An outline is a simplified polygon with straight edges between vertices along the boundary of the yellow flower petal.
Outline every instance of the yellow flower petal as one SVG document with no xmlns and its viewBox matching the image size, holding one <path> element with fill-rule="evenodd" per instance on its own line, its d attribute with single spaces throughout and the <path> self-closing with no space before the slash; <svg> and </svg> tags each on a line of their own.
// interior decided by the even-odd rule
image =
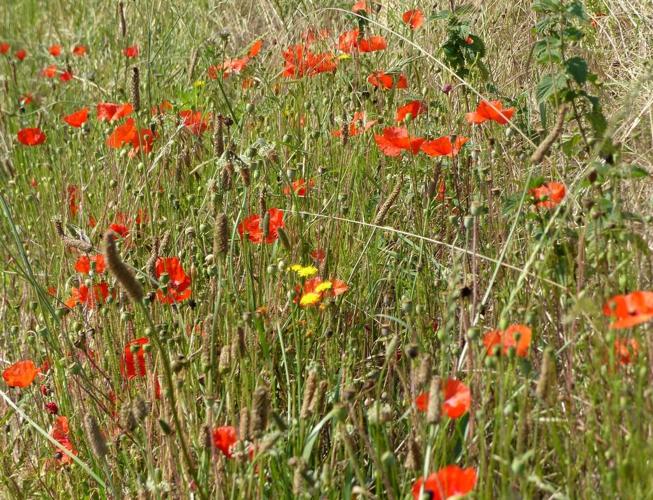
<svg viewBox="0 0 653 500">
<path fill-rule="evenodd" d="M 328 290 L 332 288 L 332 283 L 329 281 L 324 281 L 315 287 L 315 292 L 320 293 L 324 291 Z"/>
<path fill-rule="evenodd" d="M 312 266 L 307 266 L 303 267 L 299 270 L 297 272 L 300 277 L 308 277 L 317 274 L 318 270 L 316 267 Z"/>
<path fill-rule="evenodd" d="M 312 293 L 307 293 L 302 296 L 300 300 L 300 305 L 303 306 L 308 306 L 317 304 L 320 300 L 321 299 L 321 295 L 319 293 L 315 293 L 311 292 Z"/>
</svg>

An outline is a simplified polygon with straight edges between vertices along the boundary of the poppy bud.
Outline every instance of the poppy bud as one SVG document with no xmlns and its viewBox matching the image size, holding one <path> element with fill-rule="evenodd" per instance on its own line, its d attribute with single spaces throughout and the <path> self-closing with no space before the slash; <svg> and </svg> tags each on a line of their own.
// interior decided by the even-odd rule
<svg viewBox="0 0 653 500">
<path fill-rule="evenodd" d="M 50 414 L 53 415 L 57 415 L 58 413 L 58 407 L 56 403 L 54 402 L 49 402 L 45 404 L 46 411 Z"/>
</svg>

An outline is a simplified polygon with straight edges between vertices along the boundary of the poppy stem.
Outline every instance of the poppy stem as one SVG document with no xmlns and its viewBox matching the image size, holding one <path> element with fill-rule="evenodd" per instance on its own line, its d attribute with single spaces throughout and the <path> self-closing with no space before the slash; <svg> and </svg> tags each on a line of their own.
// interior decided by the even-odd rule
<svg viewBox="0 0 653 500">
<path fill-rule="evenodd" d="M 164 349 L 154 324 L 147 309 L 141 300 L 138 303 L 143 313 L 152 332 L 151 336 L 159 352 L 163 367 L 165 384 L 167 389 L 167 396 L 169 397 L 175 430 L 181 445 L 181 450 L 189 473 L 197 488 L 197 493 L 202 500 L 208 500 L 208 496 L 200 482 L 190 454 L 190 450 L 182 429 L 181 422 L 178 412 L 174 384 L 170 362 L 167 353 Z"/>
</svg>

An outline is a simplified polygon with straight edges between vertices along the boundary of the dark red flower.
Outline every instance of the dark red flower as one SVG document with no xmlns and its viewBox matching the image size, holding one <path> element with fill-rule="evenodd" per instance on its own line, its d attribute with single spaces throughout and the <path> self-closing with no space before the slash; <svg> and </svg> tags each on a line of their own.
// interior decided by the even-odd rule
<svg viewBox="0 0 653 500">
<path fill-rule="evenodd" d="M 46 410 L 49 414 L 53 415 L 57 415 L 58 413 L 58 405 L 54 402 L 47 402 L 45 405 Z"/>
<path fill-rule="evenodd" d="M 339 38 L 338 47 L 342 52 L 350 53 L 357 49 L 360 53 L 365 53 L 383 50 L 387 48 L 387 43 L 384 37 L 380 36 L 371 36 L 367 38 L 361 38 L 359 29 L 353 29 L 353 30 L 342 33 Z"/>
<path fill-rule="evenodd" d="M 232 426 L 221 426 L 213 429 L 212 433 L 213 445 L 223 453 L 228 458 L 232 458 L 232 448 L 238 440 L 236 428 Z"/>
<path fill-rule="evenodd" d="M 89 112 L 88 108 L 85 107 L 80 110 L 63 117 L 63 120 L 69 125 L 76 128 L 80 128 L 87 121 Z"/>
<path fill-rule="evenodd" d="M 129 233 L 129 229 L 126 225 L 122 223 L 115 222 L 111 224 L 110 224 L 109 228 L 117 234 L 122 237 L 126 237 Z"/>
<path fill-rule="evenodd" d="M 64 448 L 74 455 L 78 454 L 71 441 L 69 435 L 69 426 L 67 417 L 63 416 L 58 416 L 55 420 L 53 427 L 49 435 L 60 444 Z M 63 465 L 72 463 L 72 459 L 66 454 L 62 452 L 57 447 L 56 457 L 59 464 Z"/>
<path fill-rule="evenodd" d="M 34 146 L 42 144 L 46 141 L 46 137 L 45 133 L 38 128 L 24 128 L 17 133 L 17 137 L 20 143 L 24 145 L 30 146 Z"/>
<path fill-rule="evenodd" d="M 48 50 L 51 55 L 55 57 L 57 57 L 61 55 L 61 53 L 62 49 L 60 45 L 56 44 L 55 44 L 51 46 L 50 46 Z"/>
<path fill-rule="evenodd" d="M 165 258 L 159 257 L 155 264 L 155 273 L 157 280 L 161 279 L 162 274 L 166 273 L 169 279 L 166 292 L 161 289 L 157 290 L 157 298 L 160 302 L 168 304 L 178 303 L 187 299 L 191 296 L 191 279 L 186 274 L 178 258 L 176 257 Z"/>
<path fill-rule="evenodd" d="M 466 495 L 474 489 L 477 479 L 477 471 L 473 468 L 463 469 L 456 465 L 449 465 L 430 475 L 425 480 L 421 477 L 414 483 L 412 491 L 414 500 L 420 500 L 422 492 L 428 496 L 431 500 L 444 500 L 455 497 L 457 498 Z"/>
<path fill-rule="evenodd" d="M 5 42 L 1 42 L 3 43 L 0 43 L 0 54 L 5 55 L 9 52 L 10 48 L 11 48 L 9 43 Z"/>
<path fill-rule="evenodd" d="M 67 82 L 73 79 L 73 74 L 71 71 L 65 70 L 67 71 L 62 71 L 59 76 L 60 81 L 63 82 Z"/>
<path fill-rule="evenodd" d="M 274 243 L 278 238 L 278 229 L 286 227 L 283 218 L 283 211 L 276 208 L 272 208 L 268 210 L 269 217 L 268 228 L 268 233 L 265 237 L 262 225 L 263 221 L 260 215 L 256 214 L 246 217 L 238 226 L 238 230 L 241 238 L 247 234 L 249 241 L 256 244 L 260 244 L 264 241 L 268 244 Z"/>
<path fill-rule="evenodd" d="M 72 50 L 73 55 L 80 57 L 86 55 L 87 51 L 87 47 L 83 45 L 75 45 Z"/>
<path fill-rule="evenodd" d="M 245 68 L 252 58 L 259 54 L 263 44 L 263 40 L 256 40 L 250 48 L 248 52 L 244 57 L 235 59 L 226 60 L 222 65 L 209 67 L 208 72 L 209 78 L 216 79 L 219 70 L 223 70 L 223 78 L 227 78 L 232 74 L 238 74 Z"/>
<path fill-rule="evenodd" d="M 22 49 L 19 50 L 15 52 L 15 56 L 19 61 L 23 61 L 27 55 L 27 54 L 26 50 Z"/>
</svg>

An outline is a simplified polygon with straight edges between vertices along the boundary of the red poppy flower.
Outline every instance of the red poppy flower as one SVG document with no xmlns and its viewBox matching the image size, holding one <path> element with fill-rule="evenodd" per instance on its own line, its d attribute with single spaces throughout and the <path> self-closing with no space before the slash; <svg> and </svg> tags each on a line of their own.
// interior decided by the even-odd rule
<svg viewBox="0 0 653 500">
<path fill-rule="evenodd" d="M 5 383 L 10 387 L 14 387 L 25 388 L 31 385 L 39 371 L 33 361 L 29 360 L 23 360 L 15 363 L 5 369 L 2 374 Z"/>
<path fill-rule="evenodd" d="M 245 68 L 252 58 L 259 54 L 263 44 L 263 40 L 256 40 L 250 48 L 248 52 L 244 57 L 235 59 L 226 60 L 222 65 L 209 67 L 208 72 L 209 78 L 216 79 L 218 70 L 223 70 L 223 78 L 227 78 L 232 74 L 238 74 Z"/>
<path fill-rule="evenodd" d="M 603 311 L 605 316 L 610 316 L 616 319 L 610 326 L 610 328 L 617 329 L 629 328 L 653 319 L 653 292 L 647 291 L 637 291 L 624 295 L 617 295 L 611 298 L 604 306 Z"/>
<path fill-rule="evenodd" d="M 66 116 L 62 119 L 69 125 L 76 128 L 80 128 L 87 121 L 89 112 L 88 108 L 85 107 L 80 110 Z"/>
<path fill-rule="evenodd" d="M 109 288 L 107 282 L 100 282 L 102 283 L 94 284 L 91 289 L 87 285 L 82 285 L 78 288 L 73 287 L 69 298 L 65 301 L 65 305 L 69 308 L 74 308 L 77 304 L 81 304 L 90 309 L 94 309 L 99 305 L 104 303 L 109 296 Z"/>
<path fill-rule="evenodd" d="M 183 110 L 179 112 L 179 116 L 183 119 L 183 123 L 185 127 L 191 131 L 194 135 L 200 135 L 207 130 L 209 125 L 208 121 L 211 117 L 209 113 L 203 117 L 202 112 L 198 111 L 188 110 Z"/>
<path fill-rule="evenodd" d="M 301 34 L 301 38 L 305 42 L 307 46 L 319 40 L 324 40 L 330 37 L 331 33 L 329 29 L 323 28 L 318 30 L 314 28 L 310 28 Z"/>
<path fill-rule="evenodd" d="M 72 50 L 73 55 L 80 57 L 86 55 L 87 51 L 87 47 L 83 45 L 75 45 Z"/>
<path fill-rule="evenodd" d="M 91 269 L 92 262 L 95 266 L 95 273 L 101 274 L 105 272 L 106 268 L 105 258 L 103 254 L 97 254 L 90 257 L 86 255 L 80 256 L 77 260 L 74 267 L 77 272 L 84 274 L 89 274 Z"/>
<path fill-rule="evenodd" d="M 375 87 L 387 90 L 394 89 L 408 89 L 407 77 L 403 74 L 395 75 L 397 74 L 390 74 L 382 72 L 374 72 L 368 76 L 367 81 Z"/>
<path fill-rule="evenodd" d="M 212 433 L 213 445 L 223 453 L 228 458 L 232 458 L 232 448 L 238 440 L 236 428 L 232 426 L 223 426 L 213 429 Z"/>
<path fill-rule="evenodd" d="M 156 138 L 156 134 L 152 130 L 148 128 L 141 128 L 136 136 L 132 141 L 132 149 L 129 153 L 129 157 L 132 158 L 138 154 L 139 150 L 146 154 L 151 152 L 153 147 L 153 143 Z"/>
<path fill-rule="evenodd" d="M 136 45 L 132 46 L 130 46 L 125 48 L 123 51 L 123 55 L 128 58 L 134 58 L 138 56 L 139 54 L 139 47 Z"/>
<path fill-rule="evenodd" d="M 494 121 L 499 124 L 507 124 L 514 114 L 515 110 L 514 108 L 508 108 L 504 109 L 501 102 L 497 100 L 498 101 L 481 101 L 477 107 L 476 112 L 466 113 L 465 117 L 467 121 L 472 124 L 480 124 L 489 120 Z"/>
<path fill-rule="evenodd" d="M 634 339 L 617 338 L 614 342 L 614 347 L 615 357 L 621 365 L 629 365 L 637 359 L 639 351 L 639 343 Z"/>
<path fill-rule="evenodd" d="M 77 215 L 78 211 L 77 198 L 78 200 L 78 190 L 79 192 L 78 186 L 74 185 L 67 185 L 67 195 L 69 212 L 72 218 Z"/>
<path fill-rule="evenodd" d="M 566 188 L 564 184 L 553 181 L 541 185 L 538 187 L 532 189 L 528 192 L 535 198 L 535 206 L 539 208 L 546 208 L 548 209 L 553 208 L 560 204 L 566 195 Z"/>
<path fill-rule="evenodd" d="M 532 337 L 532 332 L 529 327 L 521 324 L 513 324 L 503 331 L 497 330 L 486 333 L 483 340 L 488 355 L 500 354 L 502 351 L 505 356 L 511 347 L 515 349 L 518 357 L 527 357 Z"/>
<path fill-rule="evenodd" d="M 164 100 L 157 106 L 153 106 L 150 111 L 152 115 L 158 115 L 163 114 L 168 111 L 172 111 L 173 109 L 173 105 L 168 100 Z"/>
<path fill-rule="evenodd" d="M 424 480 L 421 476 L 414 484 L 412 490 L 414 500 L 419 500 L 421 496 L 422 492 L 432 500 L 444 500 L 455 497 L 457 498 L 465 495 L 469 493 L 474 489 L 477 479 L 477 471 L 473 468 L 463 469 L 456 465 L 449 465 L 430 475 Z"/>
<path fill-rule="evenodd" d="M 291 186 L 286 186 L 282 189 L 285 196 L 290 196 L 292 191 L 298 197 L 306 197 L 307 191 L 315 186 L 315 181 L 311 178 L 307 183 L 305 179 L 301 178 L 293 182 Z"/>
<path fill-rule="evenodd" d="M 126 237 L 129 233 L 129 229 L 128 228 L 125 224 L 116 222 L 111 224 L 110 224 L 109 228 L 117 234 L 122 237 Z"/>
<path fill-rule="evenodd" d="M 26 106 L 32 103 L 33 102 L 33 98 L 32 94 L 28 93 L 27 93 L 20 97 L 20 103 L 22 106 Z"/>
<path fill-rule="evenodd" d="M 283 56 L 285 63 L 284 69 L 282 74 L 286 77 L 301 77 L 306 76 L 311 77 L 321 73 L 336 71 L 337 65 L 333 54 L 325 53 L 316 54 L 312 52 L 304 45 L 299 44 L 290 47 L 283 52 Z"/>
<path fill-rule="evenodd" d="M 126 144 L 132 144 L 137 138 L 138 133 L 134 119 L 130 118 L 125 121 L 125 123 L 117 127 L 109 136 L 106 142 L 109 147 L 114 148 L 119 148 Z"/>
<path fill-rule="evenodd" d="M 317 262 L 321 262 L 325 259 L 326 255 L 326 253 L 324 249 L 317 248 L 310 253 L 310 257 L 315 261 Z"/>
<path fill-rule="evenodd" d="M 454 379 L 448 379 L 442 388 L 444 397 L 444 401 L 441 408 L 442 413 L 447 414 L 449 418 L 456 419 L 467 413 L 471 405 L 471 394 L 469 388 L 464 384 L 458 380 Z M 426 392 L 417 396 L 415 401 L 417 409 L 422 412 L 426 412 L 428 408 L 429 394 Z"/>
<path fill-rule="evenodd" d="M 45 68 L 41 71 L 41 76 L 45 77 L 46 78 L 54 78 L 56 75 L 58 71 L 57 67 L 55 64 L 51 64 Z"/>
<path fill-rule="evenodd" d="M 375 135 L 375 141 L 377 145 L 386 156 L 395 157 L 399 156 L 403 150 L 409 151 L 413 154 L 417 154 L 424 140 L 423 138 L 409 136 L 407 129 L 404 127 L 388 127 L 383 130 L 383 134 L 379 135 Z"/>
<path fill-rule="evenodd" d="M 42 144 L 46 141 L 46 137 L 45 133 L 38 128 L 24 128 L 17 133 L 17 137 L 19 142 L 24 145 L 30 146 L 34 146 Z"/>
<path fill-rule="evenodd" d="M 69 71 L 65 70 L 67 71 L 62 71 L 59 77 L 60 81 L 63 82 L 67 82 L 73 79 L 73 73 L 70 71 Z"/>
<path fill-rule="evenodd" d="M 120 366 L 122 376 L 128 380 L 138 377 L 145 377 L 147 373 L 145 356 L 145 352 L 143 346 L 149 344 L 149 339 L 145 337 L 135 339 L 127 343 L 124 348 Z M 139 346 L 133 350 L 132 352 L 132 346 Z"/>
<path fill-rule="evenodd" d="M 420 28 L 424 23 L 425 17 L 422 11 L 418 9 L 412 9 L 414 10 L 409 10 L 403 13 L 402 18 L 403 22 L 409 26 L 412 30 L 416 30 Z"/>
<path fill-rule="evenodd" d="M 453 143 L 450 136 L 444 136 L 433 140 L 424 142 L 420 147 L 421 151 L 431 157 L 446 156 L 453 157 L 457 155 L 462 147 L 469 139 L 462 136 L 457 136 Z"/>
<path fill-rule="evenodd" d="M 56 417 L 50 436 L 60 444 L 64 448 L 74 455 L 78 455 L 78 451 L 74 447 L 69 436 L 69 426 L 67 417 L 63 416 Z M 72 463 L 72 459 L 66 454 L 62 452 L 57 447 L 57 461 L 62 465 L 68 464 Z"/>
<path fill-rule="evenodd" d="M 0 54 L 5 55 L 9 52 L 10 48 L 11 48 L 9 43 L 3 42 L 1 43 L 0 44 Z"/>
<path fill-rule="evenodd" d="M 375 120 L 366 121 L 365 112 L 355 111 L 352 121 L 348 124 L 348 136 L 351 137 L 361 134 L 365 132 L 375 125 L 379 121 Z M 342 131 L 340 128 L 331 132 L 334 137 L 342 137 Z"/>
<path fill-rule="evenodd" d="M 380 36 L 371 36 L 367 38 L 360 38 L 360 33 L 359 29 L 353 29 L 353 30 L 342 33 L 339 38 L 338 48 L 343 52 L 350 53 L 356 49 L 362 53 L 368 53 L 383 50 L 387 48 L 387 43 L 384 37 Z"/>
<path fill-rule="evenodd" d="M 423 102 L 418 100 L 414 100 L 401 107 L 397 108 L 395 120 L 399 123 L 403 122 L 406 118 L 409 113 L 412 117 L 412 119 L 416 118 L 417 116 L 426 112 L 426 104 Z"/>
<path fill-rule="evenodd" d="M 132 104 L 126 103 L 121 105 L 112 103 L 99 103 L 96 107 L 97 120 L 112 122 L 127 116 L 131 114 L 133 110 Z"/>
<path fill-rule="evenodd" d="M 257 244 L 264 242 L 268 244 L 274 243 L 278 238 L 278 229 L 286 227 L 283 218 L 283 211 L 276 208 L 272 208 L 268 210 L 269 218 L 267 238 L 265 237 L 262 226 L 262 217 L 257 214 L 251 215 L 245 218 L 238 226 L 238 232 L 242 238 L 246 234 L 250 242 Z"/>
<path fill-rule="evenodd" d="M 155 274 L 158 281 L 165 272 L 169 278 L 167 285 L 167 291 L 164 293 L 162 289 L 157 290 L 157 297 L 160 302 L 168 304 L 178 303 L 187 299 L 191 296 L 191 279 L 185 273 L 180 261 L 177 257 L 165 258 L 159 257 L 156 262 L 155 267 Z"/>
<path fill-rule="evenodd" d="M 369 12 L 366 0 L 359 0 L 353 5 L 352 10 L 354 12 Z"/>
<path fill-rule="evenodd" d="M 23 61 L 25 58 L 27 54 L 26 50 L 22 49 L 19 50 L 15 52 L 15 56 L 19 61 Z"/>
<path fill-rule="evenodd" d="M 55 57 L 57 57 L 61 55 L 61 50 L 62 52 L 61 46 L 57 44 L 53 44 L 55 45 L 50 46 L 48 50 L 51 55 Z"/>
</svg>

